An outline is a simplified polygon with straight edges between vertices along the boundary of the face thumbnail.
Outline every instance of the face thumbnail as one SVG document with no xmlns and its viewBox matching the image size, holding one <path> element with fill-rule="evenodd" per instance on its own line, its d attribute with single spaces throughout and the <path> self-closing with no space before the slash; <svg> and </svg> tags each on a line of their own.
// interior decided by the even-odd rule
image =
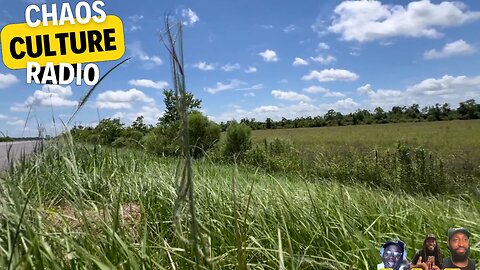
<svg viewBox="0 0 480 270">
<path fill-rule="evenodd" d="M 436 245 L 436 241 L 433 239 L 427 239 L 426 242 L 426 246 L 429 251 L 434 251 Z"/>
<path fill-rule="evenodd" d="M 401 262 L 402 256 L 402 252 L 400 248 L 396 245 L 389 245 L 384 251 L 382 259 L 385 268 L 391 268 L 396 269 L 396 265 L 397 267 Z"/>
<path fill-rule="evenodd" d="M 449 247 L 452 253 L 453 257 L 458 259 L 459 260 L 464 260 L 469 257 L 468 256 L 469 246 L 469 240 L 467 236 L 463 233 L 457 233 L 452 236 L 452 237 L 449 242 Z"/>
</svg>

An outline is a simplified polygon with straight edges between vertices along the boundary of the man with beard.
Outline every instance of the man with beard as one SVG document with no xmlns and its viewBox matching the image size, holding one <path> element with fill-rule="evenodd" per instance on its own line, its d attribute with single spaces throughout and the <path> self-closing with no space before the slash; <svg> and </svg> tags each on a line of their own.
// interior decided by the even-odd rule
<svg viewBox="0 0 480 270">
<path fill-rule="evenodd" d="M 382 258 L 382 263 L 377 265 L 377 269 L 391 269 L 395 270 L 410 269 L 408 262 L 406 262 L 406 257 L 407 253 L 406 252 L 405 243 L 399 240 L 395 240 L 393 241 L 388 241 L 382 246 L 380 250 L 380 254 Z"/>
<path fill-rule="evenodd" d="M 476 266 L 475 261 L 468 258 L 470 251 L 469 243 L 469 239 L 471 235 L 467 229 L 463 228 L 450 228 L 448 231 L 448 247 L 451 253 L 451 257 L 444 259 L 443 265 L 445 269 L 450 268 L 455 268 L 463 270 L 475 270 Z"/>
<path fill-rule="evenodd" d="M 413 258 L 411 268 L 420 268 L 424 270 L 438 270 L 442 269 L 443 261 L 443 257 L 440 249 L 438 245 L 434 234 L 427 234 L 424 240 L 422 249 L 417 252 Z"/>
</svg>

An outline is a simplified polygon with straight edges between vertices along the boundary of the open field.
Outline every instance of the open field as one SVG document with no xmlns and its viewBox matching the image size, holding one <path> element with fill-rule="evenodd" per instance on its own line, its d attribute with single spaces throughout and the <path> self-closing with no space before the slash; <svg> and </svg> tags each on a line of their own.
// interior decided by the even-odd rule
<svg viewBox="0 0 480 270">
<path fill-rule="evenodd" d="M 311 128 L 260 130 L 253 132 L 253 138 L 255 142 L 260 142 L 265 138 L 270 138 L 277 137 L 289 139 L 297 146 L 301 148 L 308 148 L 328 145 L 337 147 L 342 145 L 375 148 L 375 147 L 386 148 L 393 146 L 400 140 L 412 145 L 421 145 L 436 151 L 440 151 L 447 154 L 462 152 L 468 152 L 480 158 L 480 120 L 472 120 L 464 121 L 460 120 L 450 121 L 406 123 L 366 125 Z"/>
<path fill-rule="evenodd" d="M 407 243 L 409 260 L 421 245 L 426 231 L 437 235 L 444 255 L 448 256 L 446 231 L 450 227 L 464 226 L 472 231 L 471 245 L 473 258 L 480 257 L 480 234 L 476 229 L 480 219 L 480 195 L 478 169 L 463 167 L 468 163 L 450 164 L 448 157 L 464 153 L 451 154 L 451 144 L 459 144 L 477 154 L 479 141 L 471 138 L 479 127 L 480 121 L 449 122 L 263 131 L 254 132 L 255 146 L 245 156 L 246 165 L 237 167 L 228 163 L 212 163 L 209 158 L 196 161 L 194 165 L 196 208 L 204 257 L 211 269 L 241 269 L 242 264 L 251 269 L 374 269 L 379 260 L 378 248 L 389 238 L 399 238 Z M 188 218 L 185 211 L 181 216 L 181 230 L 175 230 L 172 217 L 175 198 L 175 172 L 177 164 L 176 159 L 155 157 L 142 151 L 93 146 L 75 145 L 69 140 L 52 143 L 47 150 L 18 165 L 13 171 L 0 176 L 0 268 L 21 269 L 194 269 L 193 251 L 189 242 Z M 274 142 L 275 137 L 288 138 L 294 147 L 285 149 L 284 141 Z M 415 147 L 408 144 L 414 136 L 418 138 Z M 430 151 L 422 148 L 431 137 Z M 407 143 L 398 144 L 397 139 L 408 138 Z M 468 165 L 479 161 L 471 156 Z M 253 161 L 263 163 L 256 169 Z M 427 193 L 416 192 L 424 187 Z"/>
<path fill-rule="evenodd" d="M 446 255 L 446 230 L 452 226 L 464 226 L 472 229 L 472 258 L 480 255 L 479 234 L 475 229 L 480 219 L 480 201 L 471 195 L 455 196 L 415 196 L 369 188 L 358 184 L 346 186 L 335 182 L 307 183 L 299 177 L 273 177 L 267 174 L 239 169 L 237 174 L 234 167 L 200 162 L 194 166 L 198 218 L 203 227 L 202 233 L 207 257 L 213 269 L 236 269 L 243 257 L 251 269 L 320 269 L 373 269 L 379 260 L 378 248 L 387 238 L 398 237 L 406 241 L 410 257 L 419 248 L 426 230 L 437 234 L 443 250 Z M 178 269 L 193 268 L 191 250 L 172 230 L 172 210 L 175 193 L 174 186 L 175 160 L 154 158 L 146 154 L 101 148 L 74 147 L 67 145 L 53 145 L 47 151 L 18 168 L 1 182 L 0 243 L 0 267 L 5 268 L 11 255 L 13 265 L 21 269 L 171 269 L 173 264 Z M 25 210 L 17 238 L 14 237 L 25 205 Z M 139 213 L 127 214 L 132 205 Z"/>
</svg>

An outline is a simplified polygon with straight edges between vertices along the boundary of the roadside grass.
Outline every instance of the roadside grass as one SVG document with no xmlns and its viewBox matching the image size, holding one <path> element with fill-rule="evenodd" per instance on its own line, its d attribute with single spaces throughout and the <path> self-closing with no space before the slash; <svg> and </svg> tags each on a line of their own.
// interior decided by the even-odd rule
<svg viewBox="0 0 480 270">
<path fill-rule="evenodd" d="M 447 257 L 446 232 L 449 227 L 464 226 L 472 230 L 472 258 L 480 256 L 479 234 L 475 229 L 480 220 L 480 202 L 473 194 L 459 194 L 452 196 L 413 196 L 401 191 L 392 192 L 356 183 L 344 185 L 333 179 L 311 182 L 300 174 L 289 173 L 272 175 L 244 167 L 215 164 L 198 160 L 194 165 L 195 191 L 197 217 L 200 225 L 205 257 L 211 269 L 236 269 L 245 262 L 250 269 L 373 269 L 380 259 L 378 252 L 380 246 L 385 240 L 398 237 L 407 243 L 409 259 L 421 245 L 426 231 L 437 235 L 442 249 Z M 50 144 L 45 151 L 21 162 L 7 175 L 0 178 L 0 269 L 13 269 L 194 269 L 194 250 L 174 232 L 172 217 L 175 198 L 175 174 L 176 160 L 155 157 L 140 151 L 131 151 L 92 146 L 75 145 L 69 140 Z M 187 239 L 188 227 L 183 230 Z"/>
</svg>

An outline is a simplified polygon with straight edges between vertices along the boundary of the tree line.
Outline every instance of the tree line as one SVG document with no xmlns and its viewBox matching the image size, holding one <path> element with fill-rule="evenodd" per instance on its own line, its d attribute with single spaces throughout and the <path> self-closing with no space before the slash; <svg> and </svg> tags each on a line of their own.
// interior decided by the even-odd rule
<svg viewBox="0 0 480 270">
<path fill-rule="evenodd" d="M 250 119 L 246 118 L 241 119 L 240 122 L 245 124 L 254 130 L 265 129 L 298 128 L 336 126 L 354 125 L 379 124 L 409 122 L 434 121 L 480 119 L 480 104 L 477 104 L 474 99 L 470 99 L 460 103 L 458 108 L 451 108 L 450 104 L 446 103 L 442 105 L 437 103 L 435 106 L 426 106 L 422 108 L 417 104 L 409 106 L 393 106 L 390 111 L 386 111 L 381 107 L 376 107 L 372 112 L 365 109 L 359 109 L 353 113 L 343 114 L 332 109 L 323 115 L 303 117 L 299 117 L 294 119 L 288 119 L 283 117 L 278 121 L 268 118 L 264 121 L 258 121 L 254 118 Z M 221 124 L 222 130 L 226 130 L 230 122 L 222 123 Z"/>
<path fill-rule="evenodd" d="M 194 97 L 192 93 L 187 93 L 185 100 L 188 110 L 189 131 L 191 139 L 192 153 L 193 157 L 200 157 L 208 151 L 217 147 L 216 152 L 239 156 L 249 148 L 250 142 L 250 134 L 248 130 L 337 126 L 429 121 L 437 121 L 461 119 L 480 119 L 480 105 L 471 99 L 460 103 L 458 109 L 451 108 L 448 103 L 420 108 L 417 103 L 410 106 L 394 106 L 389 112 L 380 107 L 375 108 L 373 112 L 363 109 L 345 115 L 332 109 L 323 115 L 304 117 L 289 119 L 283 118 L 277 122 L 268 117 L 265 121 L 258 121 L 254 119 L 242 118 L 240 122 L 234 121 L 223 122 L 218 124 L 208 119 L 200 110 L 202 101 Z M 168 156 L 174 156 L 178 154 L 180 122 L 180 116 L 177 110 L 177 102 L 175 92 L 171 90 L 164 90 L 165 111 L 163 116 L 159 118 L 155 126 L 146 124 L 143 116 L 139 116 L 130 126 L 126 126 L 119 118 L 107 118 L 100 121 L 98 125 L 94 127 L 75 125 L 71 131 L 72 136 L 78 141 L 106 145 L 116 147 L 142 148 L 159 155 Z M 226 131 L 227 136 L 222 146 L 216 145 L 220 140 L 220 134 Z"/>
</svg>

